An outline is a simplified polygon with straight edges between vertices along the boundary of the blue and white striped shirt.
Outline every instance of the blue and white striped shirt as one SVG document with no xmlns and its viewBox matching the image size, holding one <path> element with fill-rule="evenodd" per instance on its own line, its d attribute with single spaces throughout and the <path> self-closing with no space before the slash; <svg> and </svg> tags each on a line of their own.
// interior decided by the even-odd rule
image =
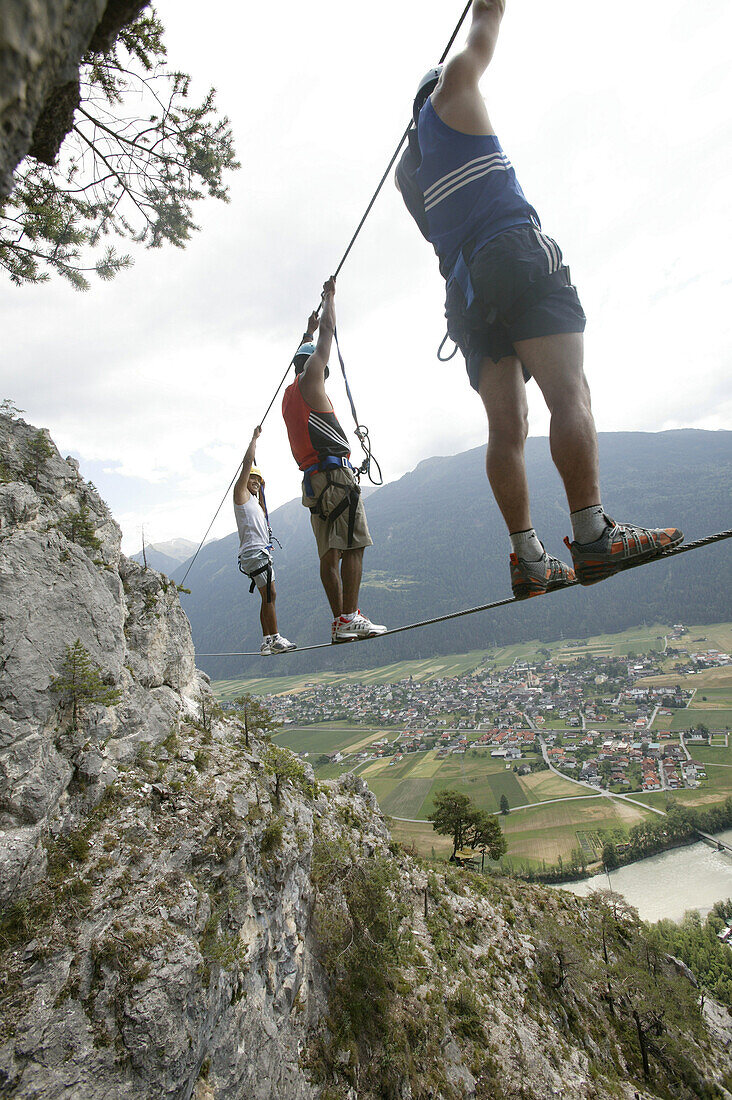
<svg viewBox="0 0 732 1100">
<path fill-rule="evenodd" d="M 453 269 L 462 246 L 471 241 L 474 252 L 494 237 L 508 229 L 523 224 L 540 225 L 538 215 L 525 198 L 513 168 L 495 135 L 468 135 L 454 129 L 440 119 L 428 97 L 419 115 L 417 132 L 421 161 L 414 174 L 414 179 L 423 196 L 428 238 L 438 254 L 442 274 L 447 277 Z"/>
</svg>

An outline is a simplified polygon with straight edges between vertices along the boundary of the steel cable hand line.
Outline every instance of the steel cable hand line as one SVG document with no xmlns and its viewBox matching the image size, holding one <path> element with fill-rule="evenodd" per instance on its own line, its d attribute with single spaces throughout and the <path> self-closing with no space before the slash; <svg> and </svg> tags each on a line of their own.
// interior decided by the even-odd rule
<svg viewBox="0 0 732 1100">
<path fill-rule="evenodd" d="M 394 152 L 354 232 L 333 274 L 333 278 L 337 278 L 367 218 L 370 213 L 414 123 L 410 120 L 400 139 Z M 440 58 L 438 64 L 442 64 L 455 40 L 472 4 L 473 0 L 468 1 Z M 292 365 L 294 358 L 294 354 L 272 399 L 260 421 L 261 426 L 272 407 Z M 319 314 L 322 304 L 322 300 L 315 312 Z"/>
<path fill-rule="evenodd" d="M 373 640 L 458 618 L 519 602 L 527 602 L 512 596 L 490 603 L 449 613 L 429 619 L 419 621 L 391 629 L 368 640 Z M 671 548 L 653 557 L 629 563 L 617 571 L 623 572 L 680 554 L 688 552 L 732 537 L 732 529 L 700 538 L 692 542 Z M 196 657 L 207 657 L 260 656 L 259 651 L 245 652 L 197 653 Z M 324 648 L 332 649 L 332 643 L 321 643 L 316 645 L 300 647 L 288 652 L 297 653 Z M 564 586 L 562 590 L 579 585 L 579 581 L 575 580 Z M 551 595 L 548 591 L 545 595 Z"/>
<path fill-rule="evenodd" d="M 359 223 L 335 271 L 334 277 L 337 277 L 347 258 L 399 154 L 413 124 L 411 120 L 403 133 L 395 150 Z M 472 5 L 472 0 L 468 1 L 440 58 L 438 64 L 442 65 Z"/>
</svg>

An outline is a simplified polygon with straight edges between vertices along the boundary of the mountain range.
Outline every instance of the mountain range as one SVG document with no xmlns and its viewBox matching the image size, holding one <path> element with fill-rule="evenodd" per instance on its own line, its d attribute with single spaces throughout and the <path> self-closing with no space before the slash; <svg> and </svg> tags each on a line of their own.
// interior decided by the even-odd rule
<svg viewBox="0 0 732 1100">
<path fill-rule="evenodd" d="M 186 562 L 196 550 L 196 544 L 187 539 L 177 538 L 166 542 L 147 545 L 144 549 L 133 555 L 132 560 L 166 574 L 170 576 L 178 567 L 182 563 Z"/>
<path fill-rule="evenodd" d="M 205 657 L 206 652 L 258 651 L 261 634 L 258 617 L 259 599 L 236 569 L 237 537 L 235 533 L 204 546 L 186 582 L 192 592 L 181 599 L 191 622 L 199 665 L 215 678 L 352 668 L 535 639 L 548 640 L 618 631 L 645 621 L 720 622 L 732 617 L 729 542 L 620 575 L 592 588 L 580 588 L 370 642 L 287 656 L 282 662 L 255 656 Z M 372 620 L 394 627 L 510 596 L 507 534 L 485 476 L 483 447 L 456 455 L 426 459 L 407 475 L 370 493 L 366 510 L 375 546 L 366 550 L 360 606 Z M 689 541 L 730 527 L 730 475 L 732 471 L 732 432 L 684 429 L 657 433 L 600 433 L 603 503 L 612 517 L 649 526 L 679 526 Z M 329 641 L 330 613 L 319 579 L 315 544 L 307 514 L 297 499 L 275 510 L 270 521 L 284 549 L 275 548 L 280 632 L 304 646 Z M 569 558 L 561 537 L 571 532 L 563 488 L 550 456 L 547 437 L 529 438 L 526 451 L 534 526 L 551 553 Z M 185 563 L 172 573 L 172 580 L 182 579 Z"/>
</svg>

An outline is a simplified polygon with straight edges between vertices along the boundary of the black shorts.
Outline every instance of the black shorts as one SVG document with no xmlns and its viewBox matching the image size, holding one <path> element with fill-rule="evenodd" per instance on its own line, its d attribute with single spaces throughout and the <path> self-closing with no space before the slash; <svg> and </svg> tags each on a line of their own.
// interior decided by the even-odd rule
<svg viewBox="0 0 732 1100">
<path fill-rule="evenodd" d="M 463 353 L 471 386 L 477 391 L 481 365 L 486 356 L 495 362 L 505 357 L 517 355 L 513 343 L 530 338 L 585 331 L 586 319 L 575 288 L 569 285 L 554 288 L 516 317 L 507 318 L 515 304 L 531 284 L 558 270 L 562 263 L 562 254 L 557 243 L 533 226 L 526 225 L 507 230 L 489 242 L 467 262 L 475 298 L 469 308 L 462 290 L 455 280 L 449 280 L 447 286 L 446 311 L 448 333 Z M 531 377 L 524 368 L 524 378 Z"/>
</svg>

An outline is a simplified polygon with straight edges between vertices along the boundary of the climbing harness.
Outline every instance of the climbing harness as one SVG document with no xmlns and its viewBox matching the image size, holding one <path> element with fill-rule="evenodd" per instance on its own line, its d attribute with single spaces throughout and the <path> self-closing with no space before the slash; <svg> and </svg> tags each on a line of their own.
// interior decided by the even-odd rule
<svg viewBox="0 0 732 1100">
<path fill-rule="evenodd" d="M 272 603 L 272 575 L 273 573 L 271 561 L 258 569 L 250 573 L 243 569 L 241 561 L 237 561 L 240 572 L 250 579 L 249 593 L 252 594 L 257 586 L 255 578 L 263 573 L 267 573 L 266 582 L 266 601 L 268 604 Z"/>
<path fill-rule="evenodd" d="M 432 625 L 519 602 L 526 602 L 513 596 L 487 604 L 465 609 L 391 629 L 377 636 L 381 638 L 419 628 Z M 617 572 L 623 572 L 662 560 L 728 539 L 732 537 L 732 529 L 703 537 L 692 542 L 678 545 L 660 553 L 655 557 L 637 561 L 632 561 L 620 568 Z M 245 652 L 197 653 L 197 657 L 226 657 L 259 656 L 259 651 Z M 330 648 L 332 643 L 322 643 L 298 648 L 297 653 L 324 648 Z M 554 591 L 564 591 L 579 584 L 576 580 Z M 547 592 L 545 598 L 553 593 Z"/>
<path fill-rule="evenodd" d="M 333 470 L 340 468 L 349 470 L 356 476 L 356 472 L 347 458 L 343 457 L 330 456 L 303 470 L 303 486 L 306 497 L 315 497 L 315 503 L 309 507 L 310 512 L 324 521 L 329 529 L 344 512 L 348 509 L 347 548 L 352 548 L 353 544 L 356 514 L 361 493 L 360 485 L 357 480 L 347 486 L 335 481 L 332 477 Z M 328 513 L 324 510 L 323 497 L 332 486 L 342 491 L 342 498 L 334 508 Z M 312 487 L 311 474 L 317 472 L 324 472 L 326 479 L 324 487 L 316 497 Z"/>
<path fill-rule="evenodd" d="M 241 560 L 238 561 L 239 570 L 251 580 L 249 591 L 251 595 L 257 586 L 254 578 L 266 572 L 266 600 L 267 604 L 272 604 L 272 582 L 273 570 L 271 561 L 253 572 L 249 573 L 242 568 Z M 264 512 L 268 532 L 269 544 L 266 549 L 271 551 L 273 540 L 282 550 L 282 545 L 273 533 L 269 517 L 264 490 L 264 483 L 260 470 L 259 475 L 262 480 L 259 491 L 259 499 Z"/>
</svg>

